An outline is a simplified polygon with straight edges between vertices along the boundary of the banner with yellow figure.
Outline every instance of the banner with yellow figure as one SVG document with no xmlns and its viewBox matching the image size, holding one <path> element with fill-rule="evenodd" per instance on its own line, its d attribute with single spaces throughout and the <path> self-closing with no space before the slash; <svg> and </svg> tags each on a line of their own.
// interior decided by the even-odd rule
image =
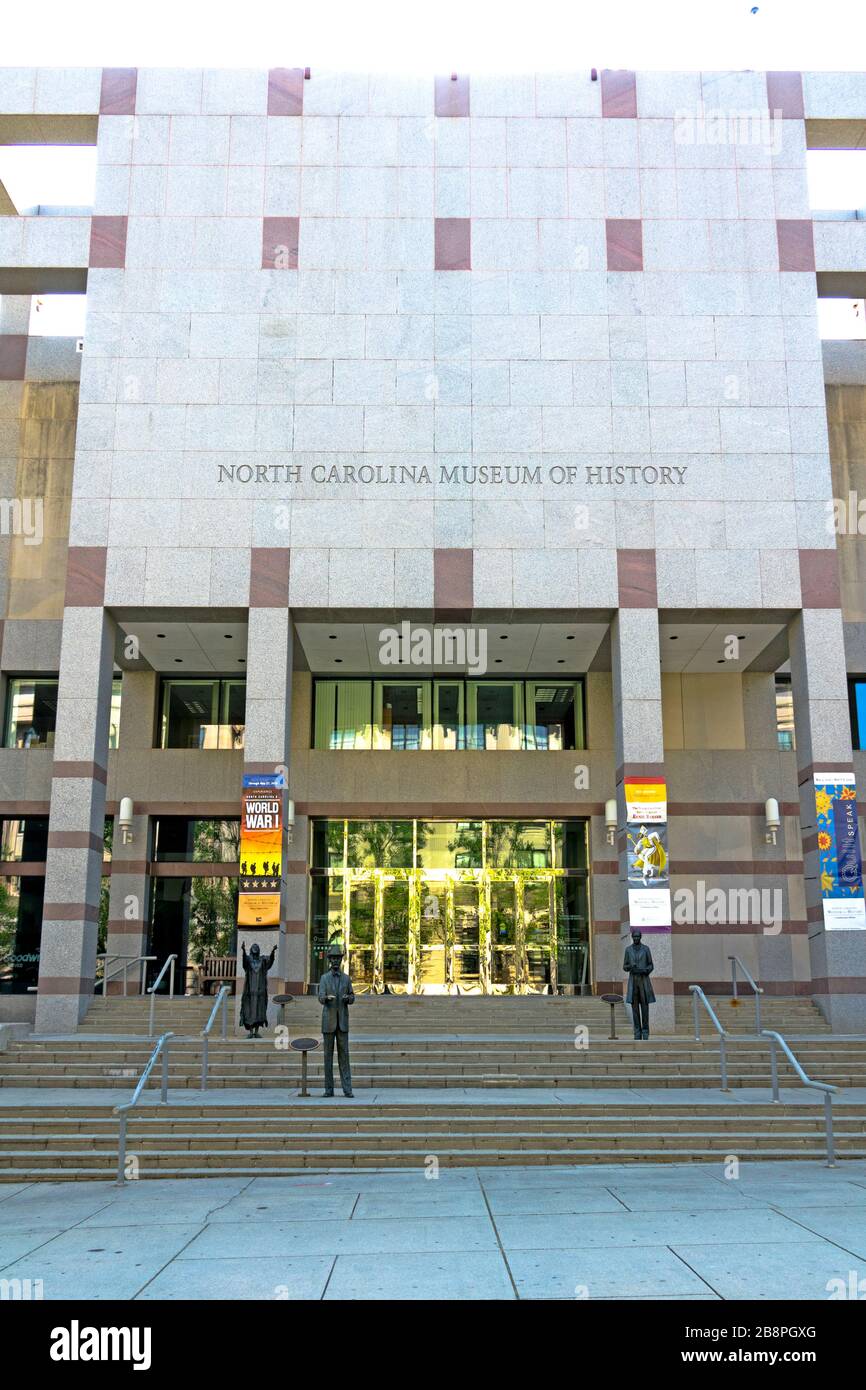
<svg viewBox="0 0 866 1390">
<path fill-rule="evenodd" d="M 866 930 L 866 904 L 864 898 L 855 781 L 853 772 L 815 774 L 815 795 L 820 884 L 825 928 Z"/>
<path fill-rule="evenodd" d="M 627 859 L 627 884 L 630 928 L 653 931 L 670 931 L 672 922 L 667 817 L 667 790 L 665 781 L 627 778 L 625 782 Z"/>
<path fill-rule="evenodd" d="M 284 777 L 280 774 L 244 774 L 243 781 L 240 851 L 240 872 L 238 906 L 238 926 L 279 926 L 282 850 Z"/>
</svg>

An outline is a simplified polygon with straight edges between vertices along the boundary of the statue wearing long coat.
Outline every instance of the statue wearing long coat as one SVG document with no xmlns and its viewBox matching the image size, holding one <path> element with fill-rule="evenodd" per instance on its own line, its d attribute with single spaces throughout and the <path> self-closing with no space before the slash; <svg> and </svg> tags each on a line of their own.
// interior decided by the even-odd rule
<svg viewBox="0 0 866 1390">
<path fill-rule="evenodd" d="M 648 1004 L 656 1002 L 650 978 L 654 965 L 649 947 L 642 943 L 637 946 L 630 944 L 625 951 L 623 969 L 629 975 L 626 999 L 626 1004 L 632 1004 L 642 1000 Z"/>
<path fill-rule="evenodd" d="M 276 952 L 276 945 L 268 957 L 263 956 L 255 947 L 249 955 L 243 945 L 242 950 L 242 961 L 245 974 L 245 982 L 242 996 L 240 1018 L 241 1026 L 249 1030 L 267 1026 L 267 1008 L 268 1004 L 267 973 L 274 963 Z"/>
</svg>

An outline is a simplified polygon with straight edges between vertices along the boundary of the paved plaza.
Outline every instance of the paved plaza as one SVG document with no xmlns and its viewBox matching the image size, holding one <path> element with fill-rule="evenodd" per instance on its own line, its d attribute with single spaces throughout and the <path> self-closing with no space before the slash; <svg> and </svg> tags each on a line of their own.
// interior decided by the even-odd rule
<svg viewBox="0 0 866 1390">
<path fill-rule="evenodd" d="M 857 1161 L 829 1169 L 817 1162 L 743 1163 L 736 1179 L 726 1178 L 722 1164 L 443 1169 L 432 1179 L 426 1170 L 334 1172 L 283 1178 L 230 1178 L 142 1181 L 120 1189 L 108 1182 L 27 1184 L 0 1186 L 0 1280 L 41 1280 L 44 1299 L 239 1300 L 352 1299 L 552 1299 L 827 1300 L 834 1290 L 854 1288 L 866 1274 L 866 1163 Z"/>
</svg>

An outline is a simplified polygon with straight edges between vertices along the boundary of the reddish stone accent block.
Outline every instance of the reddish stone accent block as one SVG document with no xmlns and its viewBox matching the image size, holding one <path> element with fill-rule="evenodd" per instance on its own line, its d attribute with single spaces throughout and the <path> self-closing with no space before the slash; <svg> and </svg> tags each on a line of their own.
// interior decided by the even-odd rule
<svg viewBox="0 0 866 1390">
<path fill-rule="evenodd" d="M 434 235 L 435 269 L 451 271 L 467 270 L 471 269 L 471 218 L 436 218 Z"/>
<path fill-rule="evenodd" d="M 90 547 L 70 546 L 68 550 L 65 598 L 65 607 L 100 607 L 104 601 L 106 563 L 107 551 L 105 547 L 95 546 Z"/>
<path fill-rule="evenodd" d="M 471 549 L 456 549 L 436 548 L 434 552 L 434 607 L 439 609 L 471 611 L 474 600 L 473 575 L 473 553 Z"/>
<path fill-rule="evenodd" d="M 795 271 L 814 272 L 815 262 L 812 223 L 810 219 L 777 219 L 777 235 L 780 271 Z"/>
<path fill-rule="evenodd" d="M 127 234 L 127 216 L 93 216 L 91 220 L 91 234 L 88 265 L 95 268 L 124 268 Z"/>
<path fill-rule="evenodd" d="M 289 549 L 253 548 L 251 552 L 250 589 L 249 607 L 254 608 L 283 608 L 288 606 L 290 562 L 290 553 Z"/>
<path fill-rule="evenodd" d="M 801 600 L 803 608 L 837 609 L 841 603 L 838 553 L 833 549 L 799 549 L 799 561 L 801 592 Z"/>
<path fill-rule="evenodd" d="M 642 223 L 640 219 L 606 219 L 606 233 L 607 267 L 608 271 L 643 271 L 642 232 Z"/>
<path fill-rule="evenodd" d="M 103 68 L 102 75 L 99 114 L 104 115 L 135 115 L 137 88 L 137 68 Z"/>
<path fill-rule="evenodd" d="M 619 608 L 657 608 L 657 589 L 655 552 L 650 549 L 622 549 L 617 551 Z"/>
<path fill-rule="evenodd" d="M 262 259 L 262 268 L 269 269 L 296 270 L 298 266 L 299 238 L 299 217 L 264 217 L 263 222 Z"/>
<path fill-rule="evenodd" d="M 447 75 L 436 77 L 434 87 L 434 114 L 439 117 L 468 117 L 470 113 L 470 84 L 468 75 L 453 77 Z"/>
<path fill-rule="evenodd" d="M 304 82 L 304 70 L 300 68 L 278 68 L 269 70 L 268 81 L 268 116 L 301 116 L 303 112 Z"/>
<path fill-rule="evenodd" d="M 635 118 L 637 114 L 636 81 L 634 72 L 626 70 L 602 70 L 601 77 L 602 116 L 608 118 Z"/>
<path fill-rule="evenodd" d="M 25 377 L 28 335 L 19 334 L 0 335 L 0 380 L 24 380 Z"/>
<path fill-rule="evenodd" d="M 771 115 L 778 113 L 785 119 L 804 119 L 804 106 L 802 76 L 800 72 L 767 72 L 766 77 L 767 85 L 768 105 Z"/>
</svg>

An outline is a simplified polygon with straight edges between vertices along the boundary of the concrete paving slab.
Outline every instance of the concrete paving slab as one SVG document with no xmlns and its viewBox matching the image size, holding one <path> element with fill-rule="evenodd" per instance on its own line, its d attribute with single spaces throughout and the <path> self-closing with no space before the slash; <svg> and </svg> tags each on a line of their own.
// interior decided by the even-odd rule
<svg viewBox="0 0 866 1390">
<path fill-rule="evenodd" d="M 820 1240 L 750 1246 L 748 1259 L 734 1246 L 672 1243 L 672 1248 L 688 1266 L 725 1300 L 744 1299 L 769 1300 L 827 1300 L 832 1289 L 831 1280 L 841 1280 L 848 1286 L 851 1269 L 857 1269 L 853 1257 L 831 1245 Z"/>
<path fill-rule="evenodd" d="M 685 1263 L 663 1245 L 645 1247 L 639 1250 L 612 1249 L 559 1249 L 516 1251 L 507 1251 L 508 1264 L 521 1299 L 586 1299 L 631 1297 L 637 1299 L 647 1299 L 665 1296 L 672 1298 L 713 1292 Z"/>
<path fill-rule="evenodd" d="M 63 1227 L 44 1227 L 31 1230 L 12 1229 L 0 1232 L 0 1270 L 18 1259 L 50 1241 L 56 1236 L 62 1234 Z"/>
<path fill-rule="evenodd" d="M 833 1243 L 841 1249 L 866 1260 L 866 1200 L 857 1208 L 848 1205 L 841 1210 L 833 1207 L 800 1205 L 788 1208 L 778 1208 L 801 1227 Z"/>
<path fill-rule="evenodd" d="M 8 1201 L 0 1204 L 0 1231 L 56 1227 L 65 1230 L 79 1223 L 108 1205 L 108 1199 L 102 1194 L 77 1190 L 79 1183 L 63 1184 L 60 1192 L 55 1184 L 34 1184 Z"/>
<path fill-rule="evenodd" d="M 156 1229 L 149 1227 L 126 1227 L 104 1232 L 75 1228 L 64 1232 L 45 1245 L 9 1265 L 3 1272 L 3 1278 L 42 1279 L 44 1300 L 77 1299 L 83 1296 L 95 1300 L 131 1298 L 186 1246 L 199 1229 L 195 1226 L 168 1225 Z"/>
<path fill-rule="evenodd" d="M 352 1220 L 387 1219 L 398 1220 L 415 1219 L 426 1214 L 438 1216 L 487 1218 L 487 1207 L 481 1187 L 441 1187 L 432 1181 L 424 1185 L 431 1191 L 421 1189 L 383 1194 L 365 1191 L 359 1195 Z"/>
<path fill-rule="evenodd" d="M 391 1254 L 386 1262 L 373 1255 L 339 1255 L 325 1293 L 325 1300 L 381 1300 L 385 1301 L 434 1300 L 472 1301 L 477 1300 L 508 1300 L 516 1297 L 505 1262 L 499 1252 L 481 1253 L 475 1250 L 464 1250 L 457 1254 L 443 1254 L 416 1251 Z"/>
<path fill-rule="evenodd" d="M 334 1257 L 310 1256 L 257 1257 L 246 1258 L 222 1258 L 207 1262 L 178 1258 L 159 1273 L 137 1296 L 137 1301 L 226 1299 L 232 1301 L 321 1300 L 334 1264 Z"/>
<path fill-rule="evenodd" d="M 487 1192 L 487 1199 L 494 1219 L 504 1216 L 549 1215 L 563 1216 L 597 1212 L 616 1212 L 624 1210 L 622 1205 L 606 1187 L 583 1187 L 578 1184 L 568 1187 L 526 1184 L 522 1186 L 510 1187 L 490 1187 Z"/>
<path fill-rule="evenodd" d="M 590 1214 L 578 1216 L 551 1216 L 499 1217 L 496 1225 L 505 1251 L 541 1249 L 549 1250 L 615 1246 L 648 1246 L 698 1241 L 703 1244 L 732 1243 L 737 1245 L 775 1243 L 779 1244 L 803 1242 L 803 1230 L 775 1211 L 760 1210 L 712 1212 L 698 1209 L 694 1211 L 678 1211 L 643 1213 L 622 1211 L 616 1214 Z"/>
<path fill-rule="evenodd" d="M 252 1196 L 246 1193 L 231 1200 L 212 1212 L 209 1219 L 212 1224 L 271 1221 L 308 1220 L 325 1206 L 329 1214 L 339 1220 L 350 1220 L 359 1200 L 359 1194 L 353 1190 L 333 1189 L 324 1199 L 321 1191 L 273 1192 L 269 1194 L 260 1193 Z"/>
<path fill-rule="evenodd" d="M 325 1207 L 315 1221 L 301 1221 L 210 1225 L 193 1240 L 185 1254 L 188 1259 L 199 1259 L 286 1254 L 357 1254 L 388 1255 L 409 1250 L 429 1253 L 482 1251 L 496 1249 L 496 1237 L 490 1219 L 438 1216 L 423 1219 L 343 1221 L 327 1219 Z"/>
</svg>

